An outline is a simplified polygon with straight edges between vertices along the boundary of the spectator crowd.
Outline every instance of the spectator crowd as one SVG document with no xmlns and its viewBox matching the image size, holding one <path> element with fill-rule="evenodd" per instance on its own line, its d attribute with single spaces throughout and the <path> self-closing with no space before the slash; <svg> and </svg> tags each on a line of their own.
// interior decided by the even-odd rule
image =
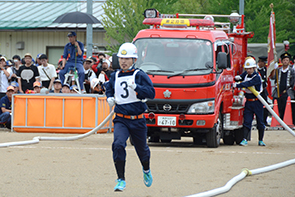
<svg viewBox="0 0 295 197">
<path fill-rule="evenodd" d="M 14 94 L 22 94 L 43 93 L 47 92 L 52 93 L 80 93 L 104 94 L 104 88 L 103 83 L 108 81 L 113 70 L 111 65 L 111 61 L 109 61 L 103 52 L 98 55 L 99 59 L 98 60 L 94 57 L 89 57 L 82 61 L 83 66 L 84 76 L 83 86 L 79 90 L 78 85 L 74 79 L 75 74 L 71 75 L 71 78 L 66 81 L 62 82 L 59 76 L 60 68 L 48 63 L 48 58 L 46 54 L 38 54 L 35 61 L 30 53 L 26 53 L 22 59 L 19 55 L 14 55 L 11 59 L 7 60 L 4 56 L 0 55 L 0 99 L 6 95 L 7 89 L 10 86 L 14 87 Z M 66 71 L 67 73 L 71 71 Z"/>
<path fill-rule="evenodd" d="M 0 127 L 5 127 L 10 128 L 11 120 L 11 103 L 13 94 L 43 94 L 47 93 L 76 94 L 104 94 L 104 83 L 108 81 L 113 70 L 111 63 L 103 52 L 98 55 L 99 59 L 98 60 L 94 57 L 89 57 L 82 61 L 84 75 L 83 87 L 79 88 L 77 82 L 80 80 L 73 80 L 77 75 L 74 74 L 68 79 L 62 83 L 59 74 L 61 69 L 59 65 L 56 69 L 52 64 L 48 63 L 48 58 L 46 54 L 38 54 L 35 60 L 30 53 L 26 53 L 22 59 L 19 55 L 14 55 L 12 58 L 7 60 L 4 56 L 0 55 L 0 103 L 1 107 L 0 114 Z M 65 71 L 65 73 L 69 73 L 71 71 Z"/>
</svg>

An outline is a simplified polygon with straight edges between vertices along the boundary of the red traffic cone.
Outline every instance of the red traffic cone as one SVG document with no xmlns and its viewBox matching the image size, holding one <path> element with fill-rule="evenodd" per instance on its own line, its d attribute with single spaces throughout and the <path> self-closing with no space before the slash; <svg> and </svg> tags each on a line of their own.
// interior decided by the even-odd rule
<svg viewBox="0 0 295 197">
<path fill-rule="evenodd" d="M 278 122 L 274 116 L 272 116 L 271 125 L 271 127 L 276 127 L 281 126 L 279 122 Z M 278 108 L 277 101 L 275 98 L 274 102 L 273 109 L 275 113 L 279 116 Z"/>
<path fill-rule="evenodd" d="M 284 115 L 284 119 L 283 121 L 289 126 L 293 126 L 292 114 L 291 105 L 291 101 L 290 97 L 288 97 L 286 106 Z"/>
</svg>

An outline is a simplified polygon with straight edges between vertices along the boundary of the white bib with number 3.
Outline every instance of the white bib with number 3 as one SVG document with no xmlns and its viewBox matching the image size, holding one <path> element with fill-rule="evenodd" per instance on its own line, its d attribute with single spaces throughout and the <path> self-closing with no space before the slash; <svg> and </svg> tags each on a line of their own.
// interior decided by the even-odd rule
<svg viewBox="0 0 295 197">
<path fill-rule="evenodd" d="M 127 81 L 131 79 L 131 80 L 135 81 L 135 77 L 137 73 L 140 70 L 135 70 L 137 71 L 134 71 L 133 75 L 128 76 L 118 77 L 118 75 L 120 71 L 117 71 L 115 75 L 115 99 L 117 104 L 124 104 L 137 102 L 142 100 L 137 98 L 135 90 L 134 90 L 127 85 Z"/>
</svg>

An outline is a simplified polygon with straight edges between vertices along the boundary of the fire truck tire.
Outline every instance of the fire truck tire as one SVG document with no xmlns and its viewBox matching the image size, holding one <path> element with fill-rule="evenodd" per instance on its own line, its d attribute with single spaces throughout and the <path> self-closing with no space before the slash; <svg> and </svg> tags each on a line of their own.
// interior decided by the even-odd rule
<svg viewBox="0 0 295 197">
<path fill-rule="evenodd" d="M 238 146 L 243 139 L 243 128 L 238 129 L 234 130 L 235 140 L 235 141 Z"/>
<path fill-rule="evenodd" d="M 220 145 L 220 141 L 222 133 L 222 116 L 220 112 L 219 115 L 217 122 L 214 126 L 206 135 L 206 139 L 207 147 L 212 148 L 216 148 Z"/>
</svg>

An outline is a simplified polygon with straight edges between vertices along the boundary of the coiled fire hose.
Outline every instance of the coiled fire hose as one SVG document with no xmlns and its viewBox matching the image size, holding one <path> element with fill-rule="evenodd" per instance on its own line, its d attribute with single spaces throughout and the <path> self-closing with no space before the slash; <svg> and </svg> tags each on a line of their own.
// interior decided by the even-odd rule
<svg viewBox="0 0 295 197">
<path fill-rule="evenodd" d="M 5 143 L 0 143 L 0 148 L 5 147 L 13 146 L 26 145 L 39 143 L 39 141 L 71 141 L 81 139 L 87 137 L 100 129 L 113 117 L 114 113 L 114 111 L 111 111 L 109 115 L 96 127 L 90 131 L 84 134 L 68 137 L 35 137 L 31 140 L 27 141 L 11 142 Z"/>
<path fill-rule="evenodd" d="M 228 192 L 235 184 L 243 179 L 247 176 L 254 175 L 271 171 L 288 166 L 294 164 L 295 164 L 295 159 L 291 159 L 284 162 L 260 168 L 251 170 L 245 169 L 243 169 L 241 173 L 238 175 L 234 177 L 229 181 L 227 182 L 225 186 L 211 190 L 204 192 L 191 195 L 187 196 L 188 197 L 204 197 L 215 196 L 224 193 Z M 294 131 L 285 124 L 280 118 L 272 109 L 268 104 L 260 95 L 255 89 L 254 87 L 248 87 L 248 88 L 262 103 L 279 123 L 290 133 L 295 137 L 295 135 Z"/>
</svg>

